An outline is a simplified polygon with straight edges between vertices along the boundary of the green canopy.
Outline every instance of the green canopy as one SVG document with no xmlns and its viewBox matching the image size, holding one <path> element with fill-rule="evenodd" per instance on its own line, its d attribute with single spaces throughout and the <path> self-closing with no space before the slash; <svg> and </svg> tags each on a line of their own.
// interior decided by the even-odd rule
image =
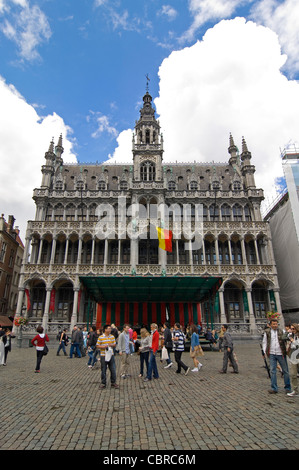
<svg viewBox="0 0 299 470">
<path fill-rule="evenodd" d="M 166 277 L 120 276 L 116 277 L 108 276 L 83 276 L 79 279 L 85 287 L 89 296 L 97 302 L 108 302 L 112 301 L 117 302 L 201 302 L 210 297 L 215 295 L 222 282 L 222 278 L 209 276 L 205 277 L 188 276 L 178 277 Z"/>
</svg>

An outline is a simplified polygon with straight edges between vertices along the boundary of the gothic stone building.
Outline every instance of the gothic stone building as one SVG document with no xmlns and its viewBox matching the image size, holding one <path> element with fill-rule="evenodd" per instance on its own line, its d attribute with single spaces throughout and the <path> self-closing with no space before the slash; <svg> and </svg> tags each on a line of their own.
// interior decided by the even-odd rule
<svg viewBox="0 0 299 470">
<path fill-rule="evenodd" d="M 36 220 L 28 222 L 24 259 L 21 275 L 17 312 L 29 316 L 31 326 L 42 323 L 50 333 L 58 326 L 113 322 L 120 328 L 127 321 L 133 326 L 169 320 L 172 325 L 176 320 L 183 324 L 198 322 L 214 327 L 224 322 L 229 323 L 232 330 L 244 335 L 255 335 L 265 322 L 266 311 L 273 309 L 280 310 L 279 290 L 268 223 L 262 220 L 260 210 L 263 192 L 255 186 L 255 168 L 251 162 L 251 154 L 243 137 L 241 156 L 230 134 L 227 163 L 163 163 L 163 139 L 150 94 L 146 92 L 132 139 L 132 162 L 128 164 L 65 164 L 62 157 L 63 145 L 61 135 L 56 148 L 52 140 L 45 156 L 45 163 L 42 167 L 41 187 L 34 190 L 33 198 L 36 205 Z M 172 252 L 160 249 L 156 226 L 172 230 Z M 200 219 L 199 211 L 202 217 L 198 245 L 193 243 L 194 228 Z M 27 312 L 24 292 L 27 288 L 30 294 L 30 308 Z M 183 218 L 191 230 L 186 234 L 182 228 Z"/>
</svg>

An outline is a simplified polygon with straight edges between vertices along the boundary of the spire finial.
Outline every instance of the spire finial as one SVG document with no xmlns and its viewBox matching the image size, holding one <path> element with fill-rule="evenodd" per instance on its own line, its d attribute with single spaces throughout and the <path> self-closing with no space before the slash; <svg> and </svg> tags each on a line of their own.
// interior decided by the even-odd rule
<svg viewBox="0 0 299 470">
<path fill-rule="evenodd" d="M 54 153 L 54 137 L 52 137 L 52 139 L 50 143 L 48 152 L 53 153 Z"/>
<path fill-rule="evenodd" d="M 58 141 L 58 143 L 56 147 L 55 148 L 56 157 L 59 158 L 61 158 L 62 152 L 63 154 L 64 150 L 62 143 L 62 134 L 60 134 Z"/>
<path fill-rule="evenodd" d="M 146 91 L 148 94 L 149 90 L 149 83 L 150 79 L 147 73 L 145 76 L 147 80 L 146 87 Z"/>
<path fill-rule="evenodd" d="M 243 135 L 242 140 L 242 153 L 244 153 L 248 152 L 248 149 L 247 144 Z"/>
<path fill-rule="evenodd" d="M 246 160 L 250 160 L 251 158 L 251 153 L 248 149 L 248 147 L 246 141 L 244 137 L 242 137 L 242 152 L 241 157 L 242 161 Z"/>
</svg>

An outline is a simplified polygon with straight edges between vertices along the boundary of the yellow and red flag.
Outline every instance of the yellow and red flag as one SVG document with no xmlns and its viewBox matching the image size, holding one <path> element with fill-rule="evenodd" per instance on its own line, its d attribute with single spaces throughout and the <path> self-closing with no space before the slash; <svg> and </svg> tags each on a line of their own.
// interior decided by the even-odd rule
<svg viewBox="0 0 299 470">
<path fill-rule="evenodd" d="M 156 227 L 158 234 L 159 244 L 159 248 L 169 252 L 172 252 L 172 231 L 163 229 L 164 228 Z"/>
</svg>

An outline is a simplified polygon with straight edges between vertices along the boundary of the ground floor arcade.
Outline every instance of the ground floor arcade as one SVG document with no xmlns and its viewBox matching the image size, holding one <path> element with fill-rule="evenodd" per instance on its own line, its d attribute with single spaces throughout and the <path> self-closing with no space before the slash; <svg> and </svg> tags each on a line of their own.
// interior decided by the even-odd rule
<svg viewBox="0 0 299 470">
<path fill-rule="evenodd" d="M 224 280 L 218 277 L 206 276 L 199 277 L 191 276 L 84 276 L 79 278 L 78 288 L 70 279 L 56 279 L 49 285 L 42 279 L 30 279 L 19 292 L 18 312 L 28 318 L 31 323 L 41 322 L 47 329 L 49 323 L 73 325 L 77 323 L 89 325 L 93 323 L 102 324 L 110 321 L 120 327 L 126 323 L 136 326 L 153 322 L 159 323 L 169 320 L 171 324 L 178 321 L 183 324 L 200 322 L 210 326 L 216 323 L 247 324 L 250 331 L 256 331 L 256 324 L 265 322 L 266 314 L 269 310 L 281 311 L 278 291 L 265 279 L 259 279 L 247 285 L 239 279 Z"/>
</svg>

